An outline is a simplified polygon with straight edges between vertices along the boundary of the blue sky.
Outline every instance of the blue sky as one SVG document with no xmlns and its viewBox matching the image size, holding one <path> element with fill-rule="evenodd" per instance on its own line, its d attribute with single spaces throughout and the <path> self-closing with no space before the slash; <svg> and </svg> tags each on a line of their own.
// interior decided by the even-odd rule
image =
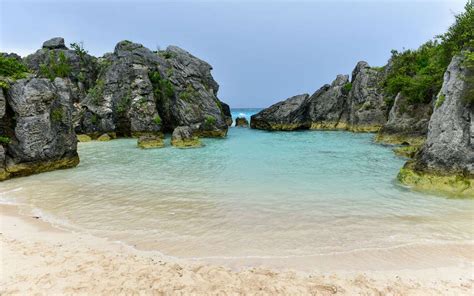
<svg viewBox="0 0 474 296">
<path fill-rule="evenodd" d="M 118 41 L 126 39 L 141 43 L 152 49 L 174 44 L 209 62 L 214 67 L 213 76 L 220 85 L 219 97 L 234 107 L 265 107 L 280 100 L 299 93 L 312 93 L 325 83 L 330 83 L 337 74 L 350 74 L 358 60 L 364 60 L 375 66 L 382 66 L 389 59 L 391 49 L 415 48 L 435 35 L 443 33 L 454 20 L 454 14 L 462 11 L 465 0 L 431 1 L 402 0 L 330 1 L 189 1 L 181 0 L 168 2 L 164 1 L 44 1 L 0 0 L 0 50 L 25 55 L 41 47 L 43 41 L 56 36 L 64 37 L 67 43 L 82 41 L 89 52 L 97 56 L 112 50 Z"/>
</svg>

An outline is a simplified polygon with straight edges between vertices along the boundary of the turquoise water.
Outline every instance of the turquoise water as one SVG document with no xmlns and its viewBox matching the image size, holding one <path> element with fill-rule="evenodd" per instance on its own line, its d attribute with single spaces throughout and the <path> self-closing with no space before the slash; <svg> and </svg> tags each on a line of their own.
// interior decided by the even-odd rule
<svg viewBox="0 0 474 296">
<path fill-rule="evenodd" d="M 124 242 L 142 249 L 158 250 L 168 255 L 189 258 L 218 258 L 307 256 L 359 250 L 390 248 L 413 244 L 463 242 L 470 241 L 474 238 L 473 222 L 474 204 L 472 200 L 447 199 L 413 192 L 397 184 L 395 176 L 406 160 L 395 156 L 390 148 L 373 143 L 373 135 L 342 132 L 303 131 L 299 132 L 269 132 L 240 128 L 230 128 L 227 139 L 204 139 L 205 148 L 182 150 L 170 147 L 145 151 L 137 148 L 134 139 L 120 139 L 105 143 L 101 142 L 80 143 L 79 148 L 81 163 L 77 168 L 10 180 L 2 183 L 0 191 L 3 201 L 13 201 L 25 204 L 43 217 L 63 226 Z M 233 110 L 233 114 L 256 112 L 251 110 Z"/>
</svg>

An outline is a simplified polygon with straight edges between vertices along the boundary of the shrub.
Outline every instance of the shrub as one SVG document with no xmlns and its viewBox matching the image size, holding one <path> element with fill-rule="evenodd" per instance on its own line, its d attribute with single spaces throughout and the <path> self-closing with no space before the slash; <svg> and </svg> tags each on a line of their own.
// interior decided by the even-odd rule
<svg viewBox="0 0 474 296">
<path fill-rule="evenodd" d="M 168 99 L 174 96 L 175 92 L 174 86 L 170 80 L 162 78 L 161 74 L 157 71 L 154 71 L 149 73 L 149 78 L 151 82 L 153 87 L 153 91 L 156 99 L 160 101 L 165 100 L 163 99 Z"/>
<path fill-rule="evenodd" d="M 120 113 L 124 113 L 127 109 L 131 101 L 131 99 L 130 94 L 125 95 L 127 96 L 122 97 L 122 98 L 117 105 L 117 112 Z"/>
<path fill-rule="evenodd" d="M 153 121 L 154 121 L 156 125 L 161 125 L 162 121 L 161 117 L 158 115 L 154 117 Z"/>
<path fill-rule="evenodd" d="M 49 51 L 49 58 L 46 63 L 40 64 L 40 75 L 44 77 L 51 79 L 49 80 L 54 80 L 54 78 L 59 77 L 63 78 L 69 76 L 71 72 L 71 68 L 65 55 L 61 50 L 57 56 L 55 51 Z"/>
<path fill-rule="evenodd" d="M 99 118 L 96 114 L 92 114 L 91 118 L 91 122 L 94 126 L 95 125 L 98 123 L 99 119 Z"/>
<path fill-rule="evenodd" d="M 85 56 L 88 54 L 88 51 L 85 50 L 83 46 L 83 42 L 79 42 L 81 43 L 71 43 L 70 45 L 71 47 L 76 53 L 80 58 L 81 61 L 84 61 Z"/>
<path fill-rule="evenodd" d="M 53 110 L 52 109 L 51 116 L 52 120 L 56 122 L 60 122 L 62 121 L 64 116 L 64 112 L 62 108 L 59 107 Z"/>
<path fill-rule="evenodd" d="M 22 63 L 16 59 L 14 58 L 5 57 L 0 55 L 0 76 L 3 76 L 15 79 L 20 79 L 25 77 L 28 72 L 28 70 L 26 66 Z"/>
<path fill-rule="evenodd" d="M 197 96 L 198 96 L 198 94 L 196 90 L 195 90 L 191 84 L 188 84 L 186 88 L 183 92 L 180 93 L 180 99 L 181 99 L 185 101 L 189 101 L 193 98 Z"/>
<path fill-rule="evenodd" d="M 347 93 L 349 93 L 352 88 L 352 83 L 350 82 L 346 84 L 343 86 L 343 91 Z"/>
<path fill-rule="evenodd" d="M 5 136 L 0 136 L 0 144 L 8 144 L 12 141 L 11 140 L 9 137 Z"/>
<path fill-rule="evenodd" d="M 214 126 L 216 122 L 216 118 L 212 116 L 206 116 L 205 119 L 205 127 L 209 128 Z"/>
<path fill-rule="evenodd" d="M 89 89 L 88 93 L 88 97 L 89 95 L 91 99 L 91 102 L 97 105 L 102 97 L 105 85 L 105 84 L 104 80 L 100 79 L 98 79 L 95 86 Z"/>
</svg>

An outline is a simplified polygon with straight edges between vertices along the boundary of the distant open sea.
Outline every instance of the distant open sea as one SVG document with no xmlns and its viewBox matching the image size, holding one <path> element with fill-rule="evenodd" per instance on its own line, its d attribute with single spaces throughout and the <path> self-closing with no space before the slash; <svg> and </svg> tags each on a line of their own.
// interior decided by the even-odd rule
<svg viewBox="0 0 474 296">
<path fill-rule="evenodd" d="M 77 168 L 57 171 L 0 182 L 0 197 L 3 202 L 19 203 L 25 211 L 34 213 L 63 227 L 86 232 L 146 250 L 156 250 L 166 255 L 197 260 L 235 260 L 249 258 L 271 260 L 290 258 L 305 258 L 392 249 L 415 245 L 440 245 L 452 243 L 472 243 L 474 236 L 473 220 L 474 200 L 453 199 L 413 192 L 397 183 L 396 176 L 406 159 L 395 156 L 390 147 L 373 143 L 373 134 L 331 131 L 269 132 L 231 127 L 227 139 L 203 139 L 205 147 L 197 149 L 175 149 L 168 144 L 164 149 L 145 150 L 137 149 L 135 139 L 120 139 L 107 142 L 79 143 L 80 164 Z M 232 109 L 233 116 L 244 116 L 248 118 L 260 109 Z"/>
</svg>

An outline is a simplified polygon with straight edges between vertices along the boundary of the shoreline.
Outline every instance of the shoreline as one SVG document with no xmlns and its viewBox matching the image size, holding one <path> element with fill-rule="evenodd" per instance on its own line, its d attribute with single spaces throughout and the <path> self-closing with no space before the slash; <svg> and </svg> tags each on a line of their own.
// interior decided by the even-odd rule
<svg viewBox="0 0 474 296">
<path fill-rule="evenodd" d="M 427 267 L 418 269 L 404 268 L 389 270 L 377 270 L 377 268 L 368 268 L 354 272 L 349 268 L 337 270 L 326 265 L 328 272 L 321 272 L 322 268 L 313 268 L 318 272 L 306 272 L 258 267 L 241 268 L 237 270 L 225 267 L 219 262 L 206 262 L 168 257 L 157 252 L 136 250 L 132 247 L 87 234 L 59 229 L 38 217 L 33 217 L 20 214 L 18 206 L 0 204 L 2 259 L 2 268 L 0 274 L 0 294 L 7 295 L 43 293 L 62 294 L 127 294 L 140 291 L 146 294 L 162 293 L 195 294 L 220 294 L 224 293 L 263 294 L 298 294 L 347 295 L 361 293 L 372 295 L 379 293 L 422 295 L 430 294 L 451 295 L 469 295 L 473 292 L 474 278 L 474 261 L 472 255 L 466 253 L 464 263 Z M 329 261 L 318 263 L 329 265 Z M 381 262 L 370 262 L 376 266 Z M 408 256 L 407 261 L 415 259 Z M 349 260 L 348 267 L 354 262 Z M 450 249 L 459 252 L 455 247 Z M 288 258 L 289 262 L 296 258 Z"/>
</svg>

